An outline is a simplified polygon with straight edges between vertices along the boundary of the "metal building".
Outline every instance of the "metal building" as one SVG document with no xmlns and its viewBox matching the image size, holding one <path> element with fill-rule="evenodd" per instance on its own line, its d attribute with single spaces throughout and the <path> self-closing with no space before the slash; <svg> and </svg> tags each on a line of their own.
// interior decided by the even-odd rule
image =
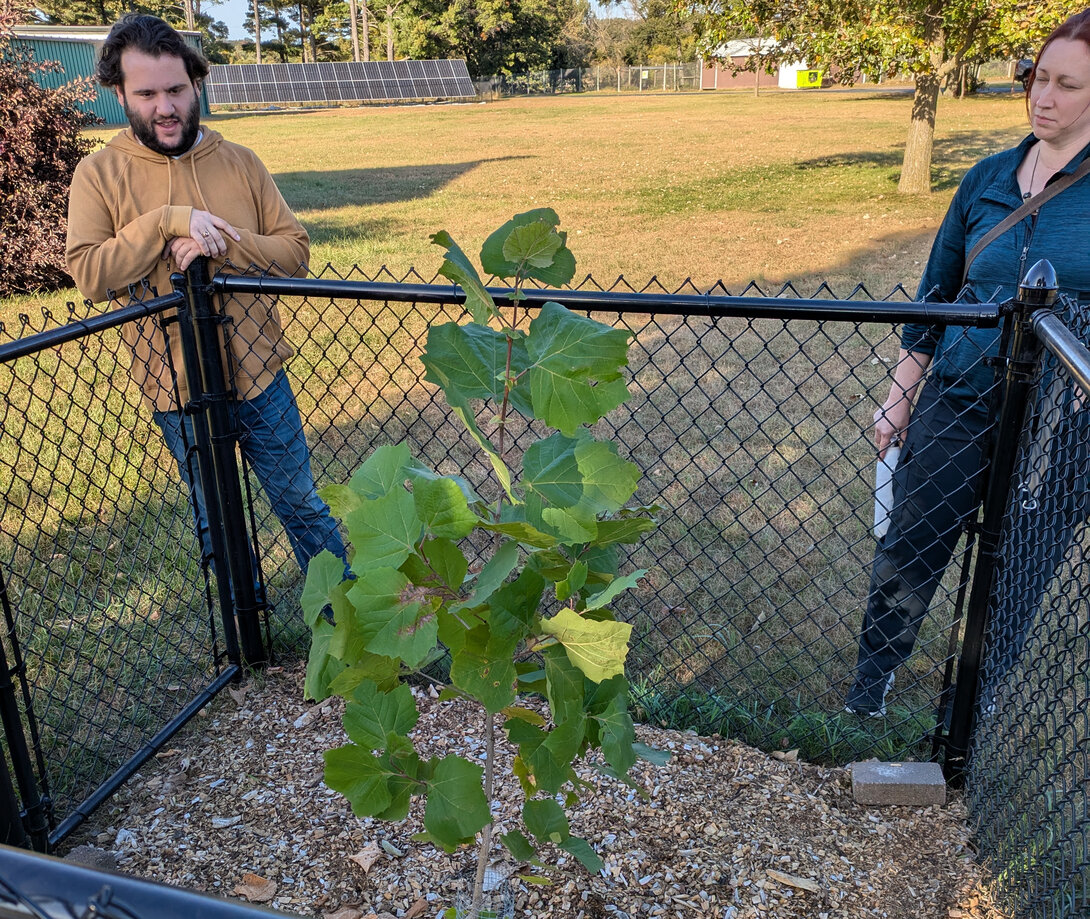
<svg viewBox="0 0 1090 919">
<path fill-rule="evenodd" d="M 24 47 L 29 47 L 37 61 L 58 61 L 64 71 L 46 71 L 35 74 L 36 81 L 42 86 L 56 88 L 81 77 L 93 77 L 99 49 L 109 33 L 110 26 L 27 25 L 14 27 L 15 43 Z M 82 109 L 92 112 L 106 124 L 126 124 L 127 118 L 113 91 L 98 87 L 95 100 L 79 104 Z M 181 32 L 187 43 L 203 51 L 199 32 Z M 203 114 L 210 114 L 206 92 L 202 87 L 201 108 Z"/>
</svg>

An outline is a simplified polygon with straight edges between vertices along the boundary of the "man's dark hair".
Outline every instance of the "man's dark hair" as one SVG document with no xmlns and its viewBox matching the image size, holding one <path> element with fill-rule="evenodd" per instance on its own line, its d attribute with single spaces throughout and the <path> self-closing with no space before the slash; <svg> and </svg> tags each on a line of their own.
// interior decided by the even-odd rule
<svg viewBox="0 0 1090 919">
<path fill-rule="evenodd" d="M 180 58 L 184 62 L 190 81 L 201 81 L 207 76 L 209 68 L 208 62 L 198 51 L 188 44 L 176 30 L 160 18 L 146 14 L 130 13 L 122 17 L 112 28 L 102 48 L 94 76 L 103 87 L 123 87 L 124 76 L 121 67 L 121 57 L 124 50 L 132 48 L 157 58 L 165 54 Z"/>
</svg>

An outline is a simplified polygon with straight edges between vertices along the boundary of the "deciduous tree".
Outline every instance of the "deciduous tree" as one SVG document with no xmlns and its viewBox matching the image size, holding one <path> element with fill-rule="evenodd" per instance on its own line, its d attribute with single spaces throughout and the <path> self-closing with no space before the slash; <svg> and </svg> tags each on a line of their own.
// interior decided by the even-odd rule
<svg viewBox="0 0 1090 919">
<path fill-rule="evenodd" d="M 929 193 L 935 119 L 940 89 L 948 75 L 957 72 L 962 62 L 1031 48 L 1070 11 L 1058 0 L 825 0 L 777 0 L 767 3 L 754 3 L 749 0 L 697 0 L 689 6 L 701 13 L 703 47 L 711 50 L 729 40 L 762 34 L 774 36 L 778 44 L 764 54 L 767 62 L 805 62 L 825 70 L 832 79 L 845 84 L 855 83 L 862 74 L 873 80 L 903 72 L 915 80 L 912 113 L 898 190 L 908 194 Z"/>
</svg>

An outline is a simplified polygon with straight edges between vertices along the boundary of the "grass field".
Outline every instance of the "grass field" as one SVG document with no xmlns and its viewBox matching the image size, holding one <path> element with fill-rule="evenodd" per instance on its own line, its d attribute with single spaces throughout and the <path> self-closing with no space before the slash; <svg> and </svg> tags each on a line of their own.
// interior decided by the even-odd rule
<svg viewBox="0 0 1090 919">
<path fill-rule="evenodd" d="M 957 182 L 971 163 L 1016 141 L 1026 131 L 1022 97 L 1000 93 L 941 103 L 937 124 L 933 196 L 906 199 L 895 192 L 911 105 L 910 95 L 843 92 L 739 94 L 537 98 L 496 103 L 211 116 L 208 124 L 261 155 L 313 237 L 313 265 L 359 266 L 370 273 L 385 264 L 397 275 L 413 266 L 429 277 L 440 259 L 427 237 L 445 227 L 472 252 L 495 226 L 514 213 L 545 204 L 558 210 L 582 272 L 610 280 L 621 274 L 638 283 L 654 275 L 672 284 L 691 276 L 699 285 L 722 279 L 732 289 L 749 281 L 810 285 L 826 279 L 838 290 L 862 283 L 881 290 L 899 282 L 914 287 L 932 237 Z M 43 305 L 55 310 L 74 292 L 61 297 L 21 298 L 0 305 L 0 319 Z M 99 129 L 94 135 L 106 140 L 116 129 Z"/>
<path fill-rule="evenodd" d="M 510 214 L 547 204 L 558 211 L 583 275 L 608 285 L 620 274 L 638 288 L 654 276 L 671 288 L 689 277 L 701 289 L 721 280 L 734 292 L 753 279 L 773 291 L 786 282 L 807 293 L 826 280 L 842 296 L 861 283 L 880 296 L 899 283 L 914 291 L 933 234 L 960 176 L 976 159 L 1016 142 L 1025 129 L 1021 99 L 1001 94 L 943 104 L 939 115 L 933 196 L 903 199 L 894 192 L 912 99 L 900 93 L 762 94 L 544 98 L 490 104 L 213 116 L 210 125 L 259 152 L 312 235 L 312 269 L 417 272 L 430 280 L 442 255 L 427 237 L 447 228 L 470 254 Z M 671 621 L 654 624 L 665 643 L 642 649 L 696 687 L 708 673 L 721 685 L 770 677 L 802 703 L 835 711 L 842 687 L 800 678 L 793 650 L 814 644 L 846 674 L 868 542 L 865 428 L 873 407 L 863 395 L 881 389 L 889 368 L 873 361 L 873 348 L 890 330 L 787 342 L 768 325 L 754 329 L 741 322 L 716 327 L 697 354 L 658 349 L 694 333 L 658 325 L 640 333 L 641 348 L 659 357 L 634 356 L 639 385 L 631 416 L 667 421 L 630 449 L 649 476 L 650 500 L 657 490 L 688 512 L 713 509 L 703 520 L 680 515 L 652 539 L 653 553 L 674 539 L 700 562 L 668 590 L 662 609 Z M 102 658 L 96 644 L 50 642 L 50 603 L 63 613 L 73 635 L 98 636 L 135 628 L 196 578 L 184 550 L 189 520 L 169 459 L 138 422 L 135 393 L 117 402 L 126 373 L 112 336 L 100 351 L 83 354 L 76 345 L 0 374 L 0 389 L 11 395 L 0 469 L 11 469 L 0 526 L 5 565 L 14 544 L 19 568 L 52 540 L 71 549 L 55 552 L 43 572 L 22 571 L 36 596 L 35 633 L 23 636 L 42 662 L 86 683 Z M 372 316 L 350 303 L 334 325 L 328 304 L 308 302 L 292 309 L 300 353 L 291 369 L 326 481 L 380 436 L 436 437 L 423 423 L 429 397 L 403 362 L 415 352 L 426 316 L 394 311 Z M 71 291 L 0 302 L 0 320 L 18 335 L 19 314 L 63 316 Z M 135 687 L 102 718 L 133 721 L 133 706 L 160 691 L 144 676 L 106 670 L 104 679 Z M 649 718 L 696 718 L 648 684 L 639 700 Z M 298 590 L 298 575 L 282 545 L 276 551 L 271 589 L 287 598 Z M 740 724 L 771 724 L 782 715 L 763 699 L 737 709 Z M 159 535 L 146 535 L 133 518 L 151 482 Z M 811 730 L 829 735 L 814 748 L 859 749 L 840 740 L 841 722 L 819 716 Z M 95 571 L 119 568 L 115 583 L 94 588 Z M 835 623 L 810 614 L 836 596 Z M 199 685 L 202 674 L 163 677 L 171 685 Z M 697 638 L 670 634 L 692 616 Z M 194 630 L 204 615 L 196 602 L 186 605 Z M 152 655 L 180 657 L 174 638 Z M 831 494 L 843 503 L 840 523 L 827 508 Z M 90 590 L 104 597 L 90 612 L 81 605 Z M 850 463 L 835 472 L 833 459 L 850 454 Z M 57 414 L 68 392 L 77 406 Z M 677 403 L 656 405 L 655 391 Z M 943 644 L 941 627 L 928 640 Z M 109 529 L 121 520 L 123 539 Z M 724 673 L 729 658 L 741 669 Z M 110 666 L 130 667 L 121 655 Z"/>
</svg>

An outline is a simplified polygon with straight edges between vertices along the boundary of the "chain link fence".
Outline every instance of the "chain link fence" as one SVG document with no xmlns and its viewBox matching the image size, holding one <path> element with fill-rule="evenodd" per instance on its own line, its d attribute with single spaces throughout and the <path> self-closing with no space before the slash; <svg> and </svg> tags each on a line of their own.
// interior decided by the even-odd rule
<svg viewBox="0 0 1090 919">
<path fill-rule="evenodd" d="M 32 750 L 34 770 L 16 770 L 22 799 L 38 835 L 46 830 L 57 840 L 77 825 L 88 808 L 107 795 L 154 750 L 154 737 L 173 730 L 233 672 L 217 636 L 211 596 L 198 551 L 194 551 L 192 510 L 149 412 L 128 377 L 130 355 L 108 313 L 89 317 L 69 304 L 69 316 L 20 316 L 16 327 L 0 327 L 0 391 L 4 396 L 0 417 L 0 589 L 4 616 L 3 659 L 17 686 L 8 685 L 2 699 L 10 754 L 21 745 L 11 734 L 21 718 L 26 725 L 22 743 Z M 126 312 L 137 323 L 161 322 L 161 309 L 145 313 L 137 305 Z M 81 329 L 98 321 L 98 331 Z"/>
<path fill-rule="evenodd" d="M 523 95 L 549 95 L 594 92 L 633 93 L 648 92 L 691 92 L 701 90 L 702 65 L 699 61 L 680 63 L 632 66 L 628 65 L 616 66 L 600 65 L 592 67 L 536 71 L 511 75 L 495 75 L 476 81 L 478 96 L 489 99 Z"/>
<path fill-rule="evenodd" d="M 994 634 L 986 638 L 980 710 L 973 684 L 962 723 L 954 699 L 978 563 L 979 520 L 969 520 L 881 719 L 844 712 L 875 555 L 873 413 L 888 392 L 898 352 L 897 323 L 922 318 L 962 327 L 965 348 L 978 348 L 974 330 L 1000 321 L 996 304 L 917 305 L 899 289 L 880 302 L 861 289 L 840 300 L 825 287 L 809 299 L 788 288 L 771 295 L 752 286 L 734 298 L 724 288 L 600 286 L 590 278 L 558 299 L 632 335 L 628 402 L 599 426 L 643 472 L 638 500 L 660 506 L 658 529 L 630 551 L 629 563 L 650 573 L 619 610 L 635 627 L 629 670 L 636 715 L 649 723 L 694 727 L 822 762 L 938 758 L 954 734 L 980 724 L 967 778 L 977 830 L 997 855 L 996 874 L 1014 900 L 1036 883 L 1046 895 L 1086 903 L 1086 575 L 1082 565 L 1087 454 L 1081 392 L 1061 365 L 1046 361 L 1033 393 L 1016 493 L 996 563 Z M 215 644 L 217 610 L 236 603 L 203 567 L 185 490 L 130 382 L 116 330 L 107 329 L 10 361 L 0 349 L 0 387 L 10 394 L 0 436 L 0 464 L 13 471 L 4 501 L 3 566 L 10 641 L 24 657 L 24 699 L 42 725 L 43 743 L 32 743 L 44 775 L 61 774 L 69 746 L 124 752 L 135 726 L 144 743 L 233 666 Z M 346 481 L 377 445 L 403 441 L 435 469 L 483 483 L 489 467 L 421 373 L 419 358 L 430 325 L 463 317 L 458 290 L 419 277 L 368 276 L 358 270 L 312 278 L 218 277 L 213 285 L 225 302 L 229 338 L 255 308 L 278 312 L 295 355 L 287 366 L 318 486 Z M 303 656 L 310 640 L 297 605 L 304 578 L 297 556 L 261 486 L 243 461 L 242 492 L 257 576 L 254 588 L 272 656 Z M 66 648 L 76 634 L 75 651 L 48 668 L 44 648 Z M 109 775 L 112 760 L 72 789 L 89 789 Z M 519 325 L 546 294 L 530 291 Z M 80 715 L 99 707 L 117 721 Z M 53 594 L 27 586 L 58 581 Z M 88 729 L 61 729 L 66 719 Z M 516 435 L 517 450 L 533 432 Z"/>
<path fill-rule="evenodd" d="M 1059 917 L 1090 915 L 1090 767 L 1090 530 L 1090 414 L 1084 404 L 1090 378 L 1090 356 L 1079 342 L 1090 342 L 1090 324 L 1083 313 L 1066 316 L 1069 329 L 1050 316 L 1037 323 L 1050 344 L 1035 376 L 1029 415 L 1022 436 L 1010 500 L 1007 506 L 992 603 L 993 616 L 984 651 L 977 725 L 966 787 L 981 846 L 995 872 L 997 894 L 1017 915 Z"/>
</svg>

